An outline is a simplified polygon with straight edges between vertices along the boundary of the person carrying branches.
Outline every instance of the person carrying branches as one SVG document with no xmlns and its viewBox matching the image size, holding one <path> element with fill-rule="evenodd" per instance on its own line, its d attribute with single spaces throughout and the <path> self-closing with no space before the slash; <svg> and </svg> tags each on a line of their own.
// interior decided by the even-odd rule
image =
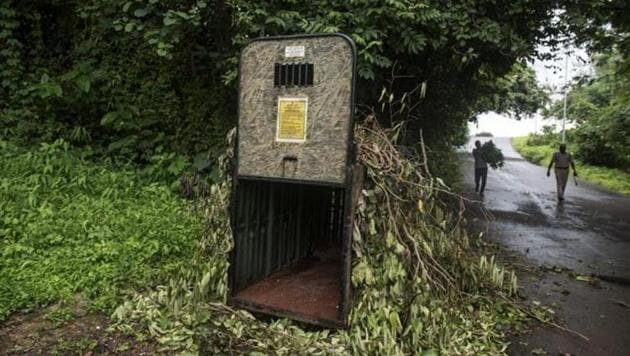
<svg viewBox="0 0 630 356">
<path fill-rule="evenodd" d="M 557 195 L 559 201 L 563 201 L 567 182 L 569 175 L 569 166 L 571 166 L 573 170 L 575 178 L 578 176 L 572 156 L 566 152 L 566 145 L 563 143 L 559 145 L 559 151 L 555 152 L 552 156 L 552 158 L 547 171 L 547 177 L 549 177 L 551 168 L 555 165 L 554 173 L 556 178 L 557 186 Z"/>
<path fill-rule="evenodd" d="M 504 166 L 504 157 L 501 150 L 494 144 L 492 140 L 488 140 L 482 144 L 478 139 L 475 143 L 475 147 L 472 152 L 474 160 L 475 174 L 475 190 L 483 197 L 486 184 L 488 171 L 488 166 L 493 169 L 497 169 Z"/>
<path fill-rule="evenodd" d="M 486 184 L 488 169 L 488 165 L 484 157 L 481 144 L 478 139 L 475 143 L 475 147 L 472 151 L 472 153 L 474 160 L 475 191 L 475 192 L 479 192 L 480 195 L 483 195 Z M 481 186 L 479 185 L 481 180 Z"/>
</svg>

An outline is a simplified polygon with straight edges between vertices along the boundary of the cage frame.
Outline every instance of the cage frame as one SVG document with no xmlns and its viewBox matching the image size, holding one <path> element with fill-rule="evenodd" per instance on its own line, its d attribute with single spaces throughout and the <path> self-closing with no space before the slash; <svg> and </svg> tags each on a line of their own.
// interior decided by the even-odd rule
<svg viewBox="0 0 630 356">
<path fill-rule="evenodd" d="M 353 254 L 352 249 L 353 222 L 354 212 L 363 176 L 363 168 L 356 164 L 356 151 L 354 147 L 354 119 L 355 109 L 354 105 L 355 97 L 357 52 L 355 42 L 348 36 L 341 33 L 315 33 L 262 37 L 252 39 L 243 48 L 239 56 L 238 89 L 238 115 L 239 121 L 241 116 L 241 87 L 240 83 L 243 52 L 248 45 L 254 42 L 331 37 L 339 37 L 349 44 L 351 52 L 352 71 L 349 103 L 350 107 L 347 129 L 348 138 L 346 148 L 346 171 L 344 183 L 323 182 L 315 180 L 272 177 L 264 177 L 238 174 L 239 150 L 235 148 L 232 167 L 232 186 L 229 211 L 231 223 L 232 233 L 236 234 L 237 229 L 235 220 L 237 216 L 236 192 L 241 181 L 254 181 L 258 180 L 275 183 L 316 185 L 334 188 L 344 188 L 344 198 L 341 251 L 341 286 L 338 316 L 336 320 L 324 319 L 250 302 L 236 298 L 235 283 L 235 268 L 233 264 L 237 253 L 237 247 L 235 242 L 229 254 L 227 304 L 254 312 L 282 318 L 289 318 L 294 320 L 327 328 L 345 328 L 349 327 L 348 318 L 352 302 L 352 283 L 351 279 Z M 235 147 L 239 147 L 240 138 L 237 125 L 236 132 Z M 237 236 L 233 235 L 234 241 L 238 240 Z"/>
</svg>

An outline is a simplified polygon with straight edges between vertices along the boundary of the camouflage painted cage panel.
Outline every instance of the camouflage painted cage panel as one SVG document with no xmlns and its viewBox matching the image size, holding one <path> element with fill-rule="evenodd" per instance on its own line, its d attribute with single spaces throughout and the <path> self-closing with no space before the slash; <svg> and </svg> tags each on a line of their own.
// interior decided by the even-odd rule
<svg viewBox="0 0 630 356">
<path fill-rule="evenodd" d="M 349 142 L 351 138 L 354 62 L 354 46 L 347 37 L 339 35 L 317 37 L 285 38 L 273 41 L 261 40 L 252 41 L 242 52 L 240 72 L 238 161 L 237 174 L 243 176 L 289 179 L 337 184 L 345 184 L 349 157 Z M 308 98 L 305 142 L 277 142 L 278 97 L 289 97 Z M 277 85 L 278 78 L 274 78 L 274 68 L 280 64 L 307 63 L 313 65 L 312 85 L 289 86 Z M 285 58 L 285 49 L 289 46 L 305 47 L 303 56 Z"/>
</svg>

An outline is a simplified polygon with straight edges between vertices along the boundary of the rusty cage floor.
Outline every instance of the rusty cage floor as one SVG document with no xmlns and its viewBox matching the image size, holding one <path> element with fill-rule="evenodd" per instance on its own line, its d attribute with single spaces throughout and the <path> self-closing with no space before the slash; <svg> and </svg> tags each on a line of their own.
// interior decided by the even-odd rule
<svg viewBox="0 0 630 356">
<path fill-rule="evenodd" d="M 235 300 L 287 313 L 301 315 L 309 319 L 321 319 L 336 322 L 339 318 L 338 312 L 341 294 L 341 263 L 340 258 L 322 258 L 315 256 L 311 256 L 302 259 L 296 263 L 281 270 L 239 292 L 234 296 Z"/>
</svg>

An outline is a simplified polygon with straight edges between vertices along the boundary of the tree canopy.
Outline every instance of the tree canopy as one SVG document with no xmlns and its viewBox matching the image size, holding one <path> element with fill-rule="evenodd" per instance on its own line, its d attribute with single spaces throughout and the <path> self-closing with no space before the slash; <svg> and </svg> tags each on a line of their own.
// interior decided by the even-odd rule
<svg viewBox="0 0 630 356">
<path fill-rule="evenodd" d="M 595 71 L 592 77 L 582 78 L 572 85 L 567 96 L 567 119 L 575 123 L 576 127 L 572 133 L 578 147 L 577 152 L 578 156 L 587 163 L 602 165 L 624 169 L 630 169 L 630 76 L 621 69 L 625 64 L 624 59 L 617 50 L 609 53 L 592 55 Z M 548 117 L 561 117 L 563 113 L 563 100 L 558 100 L 544 114 Z"/>
<path fill-rule="evenodd" d="M 406 144 L 416 143 L 421 128 L 428 146 L 447 146 L 464 141 L 467 122 L 486 110 L 513 113 L 517 118 L 535 111 L 543 104 L 544 96 L 525 63 L 536 55 L 537 45 L 550 40 L 559 32 L 554 10 L 560 7 L 559 3 L 540 0 L 498 1 L 485 0 L 453 1 L 290 0 L 267 2 L 244 0 L 124 0 L 47 0 L 34 2 L 12 0 L 0 4 L 0 34 L 2 65 L 0 72 L 0 118 L 4 134 L 39 140 L 63 137 L 78 144 L 89 144 L 109 155 L 119 155 L 141 161 L 169 152 L 191 157 L 207 155 L 235 121 L 237 64 L 240 48 L 253 37 L 296 33 L 341 32 L 348 34 L 358 45 L 358 103 L 361 108 L 377 108 L 384 87 L 392 97 L 400 98 L 411 92 L 418 94 L 406 97 L 405 109 L 388 123 L 406 120 Z"/>
<path fill-rule="evenodd" d="M 577 153 L 580 158 L 588 163 L 620 168 L 626 170 L 630 169 L 630 46 L 630 3 L 621 0 L 603 1 L 573 1 L 562 1 L 562 10 L 559 14 L 559 25 L 566 38 L 586 47 L 590 54 L 594 69 L 594 75 L 580 78 L 568 88 L 567 105 L 567 118 L 577 124 L 573 136 L 578 148 Z M 558 117 L 562 116 L 563 102 L 557 100 L 544 115 Z"/>
</svg>

